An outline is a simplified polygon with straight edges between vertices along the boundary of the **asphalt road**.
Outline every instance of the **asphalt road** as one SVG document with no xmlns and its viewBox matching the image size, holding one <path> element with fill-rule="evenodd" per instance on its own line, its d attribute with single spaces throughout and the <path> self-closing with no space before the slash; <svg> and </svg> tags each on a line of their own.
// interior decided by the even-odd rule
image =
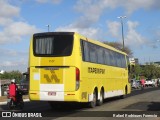
<svg viewBox="0 0 160 120">
<path fill-rule="evenodd" d="M 127 119 L 123 116 L 126 115 L 140 115 L 147 114 L 145 115 L 151 114 L 151 115 L 155 114 L 155 116 L 149 117 L 141 118 L 141 116 L 138 117 L 138 119 L 137 118 L 136 116 L 128 116 L 130 117 L 134 120 L 148 119 L 148 120 L 152 119 L 153 120 L 160 120 L 160 118 L 156 118 L 156 115 L 160 115 L 160 88 L 149 88 L 142 91 L 140 90 L 135 90 L 129 95 L 124 99 L 121 99 L 118 97 L 107 99 L 102 106 L 98 106 L 94 108 L 90 108 L 85 104 L 71 104 L 63 105 L 62 108 L 58 109 L 58 110 L 53 109 L 49 106 L 48 102 L 25 102 L 25 106 L 23 110 L 13 110 L 10 112 L 21 113 L 40 113 L 39 115 L 41 114 L 43 118 L 48 119 L 56 119 L 60 120 L 64 119 L 68 119 L 70 120 L 75 119 L 79 120 L 86 117 L 88 119 L 92 119 L 90 120 L 97 119 L 107 119 L 105 118 L 115 119 L 114 117 L 118 118 L 119 119 Z M 7 111 L 8 113 L 8 109 L 6 105 L 1 105 L 0 107 L 0 111 Z"/>
</svg>

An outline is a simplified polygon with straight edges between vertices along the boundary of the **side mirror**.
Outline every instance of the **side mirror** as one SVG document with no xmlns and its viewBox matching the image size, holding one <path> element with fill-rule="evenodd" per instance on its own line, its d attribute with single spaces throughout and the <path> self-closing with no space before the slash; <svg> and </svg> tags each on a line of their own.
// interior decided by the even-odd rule
<svg viewBox="0 0 160 120">
<path fill-rule="evenodd" d="M 130 65 L 128 65 L 128 72 L 130 73 L 131 72 L 130 69 Z"/>
<path fill-rule="evenodd" d="M 133 72 L 135 72 L 135 67 L 136 66 L 132 65 L 131 70 Z"/>
</svg>

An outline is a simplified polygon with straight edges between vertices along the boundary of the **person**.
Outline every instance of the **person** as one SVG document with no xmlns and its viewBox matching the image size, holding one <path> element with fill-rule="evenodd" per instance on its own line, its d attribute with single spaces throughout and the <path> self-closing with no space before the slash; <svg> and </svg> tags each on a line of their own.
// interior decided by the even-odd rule
<svg viewBox="0 0 160 120">
<path fill-rule="evenodd" d="M 159 87 L 160 83 L 160 79 L 157 79 L 157 87 Z"/>
<path fill-rule="evenodd" d="M 140 82 L 143 89 L 145 86 L 145 79 L 143 77 Z"/>
<path fill-rule="evenodd" d="M 15 83 L 15 79 L 13 79 L 12 78 L 11 83 L 9 86 L 9 95 L 10 97 L 14 97 L 15 99 L 16 96 L 18 87 L 17 86 Z"/>
</svg>

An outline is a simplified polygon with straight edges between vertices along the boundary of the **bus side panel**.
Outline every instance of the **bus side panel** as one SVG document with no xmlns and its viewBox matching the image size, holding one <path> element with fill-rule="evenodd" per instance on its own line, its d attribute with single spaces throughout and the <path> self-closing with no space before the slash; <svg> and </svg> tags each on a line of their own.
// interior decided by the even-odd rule
<svg viewBox="0 0 160 120">
<path fill-rule="evenodd" d="M 94 69 L 102 69 L 104 70 L 105 68 L 101 66 L 103 65 L 98 65 L 98 64 L 96 65 L 92 63 L 86 62 L 82 62 L 82 72 L 81 87 L 80 86 L 81 90 L 81 101 L 83 102 L 87 102 L 91 100 L 92 100 L 93 92 L 95 88 L 97 88 L 99 93 L 100 91 L 100 90 L 103 85 L 103 83 L 105 79 L 105 73 L 100 72 L 96 72 L 96 70 L 94 73 Z"/>
<path fill-rule="evenodd" d="M 111 66 L 105 66 L 103 65 L 90 63 L 86 62 L 82 62 L 82 70 L 83 70 L 81 82 L 81 96 L 85 96 L 87 97 L 81 97 L 81 101 L 84 101 L 85 103 L 86 99 L 84 98 L 88 97 L 87 98 L 89 102 L 92 98 L 92 95 L 95 88 L 99 89 L 98 90 L 98 94 L 100 94 L 100 91 L 103 86 L 104 88 L 104 92 L 105 98 L 107 98 L 115 96 L 123 95 L 125 93 L 124 89 L 127 82 L 125 78 L 123 78 L 123 68 L 118 68 Z M 95 69 L 102 69 L 106 71 L 104 73 L 95 71 Z M 93 71 L 90 71 L 89 68 L 93 68 Z M 87 93 L 87 96 L 86 95 Z"/>
</svg>

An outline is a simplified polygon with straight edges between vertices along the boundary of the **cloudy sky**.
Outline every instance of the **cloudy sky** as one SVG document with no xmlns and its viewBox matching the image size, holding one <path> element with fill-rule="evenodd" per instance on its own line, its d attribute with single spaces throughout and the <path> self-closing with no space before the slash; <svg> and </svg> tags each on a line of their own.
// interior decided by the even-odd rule
<svg viewBox="0 0 160 120">
<path fill-rule="evenodd" d="M 160 0 L 0 0 L 0 61 L 0 69 L 7 70 L 7 71 L 14 70 L 26 71 L 28 64 L 29 42 L 31 37 L 33 33 L 40 32 L 45 32 L 48 30 L 46 25 L 50 25 L 50 31 L 75 31 L 89 38 L 101 41 L 107 41 L 122 42 L 121 31 L 121 26 L 120 19 L 116 18 L 119 16 L 127 16 L 127 18 L 123 19 L 124 29 L 125 45 L 131 48 L 134 57 L 138 58 L 140 63 L 151 62 L 156 61 L 160 61 L 160 54 L 159 56 L 160 48 Z"/>
</svg>

